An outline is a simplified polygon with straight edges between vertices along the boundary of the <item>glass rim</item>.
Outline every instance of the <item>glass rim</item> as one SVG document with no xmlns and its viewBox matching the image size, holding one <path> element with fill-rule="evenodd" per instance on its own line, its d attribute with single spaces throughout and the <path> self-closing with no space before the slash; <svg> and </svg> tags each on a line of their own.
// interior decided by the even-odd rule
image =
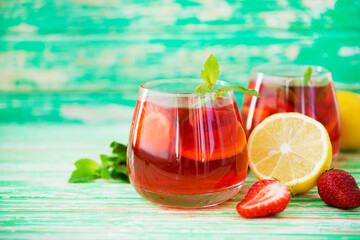
<svg viewBox="0 0 360 240">
<path fill-rule="evenodd" d="M 166 78 L 164 79 L 157 79 L 148 81 L 143 83 L 139 86 L 140 90 L 144 91 L 148 93 L 157 93 L 167 95 L 178 95 L 195 96 L 199 96 L 194 92 L 196 91 L 191 92 L 187 91 L 167 91 L 155 90 L 148 87 L 146 85 L 150 84 L 165 83 L 167 82 L 174 83 L 181 81 L 187 81 L 198 82 L 198 84 L 204 83 L 203 79 L 197 78 Z M 221 80 L 217 80 L 215 86 L 230 86 L 231 84 L 225 81 Z M 212 91 L 208 91 L 207 90 L 206 95 L 216 92 L 218 90 L 214 90 Z"/>
<path fill-rule="evenodd" d="M 304 78 L 304 74 L 307 68 L 310 66 L 312 67 L 312 71 L 311 78 L 319 78 L 324 77 L 329 74 L 331 74 L 331 71 L 324 67 L 319 65 L 315 65 L 295 64 L 277 64 L 267 63 L 265 64 L 259 65 L 255 67 L 251 70 L 251 73 L 262 74 L 265 76 L 272 78 L 294 79 L 302 79 Z M 302 73 L 300 74 L 280 74 L 269 73 L 269 68 L 278 68 L 283 69 L 290 68 L 299 69 L 298 72 Z"/>
</svg>

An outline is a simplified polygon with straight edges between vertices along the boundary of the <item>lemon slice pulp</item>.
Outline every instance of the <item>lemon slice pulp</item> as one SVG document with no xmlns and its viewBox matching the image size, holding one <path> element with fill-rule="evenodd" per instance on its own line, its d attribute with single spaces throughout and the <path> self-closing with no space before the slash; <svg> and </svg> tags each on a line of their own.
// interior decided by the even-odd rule
<svg viewBox="0 0 360 240">
<path fill-rule="evenodd" d="M 324 171 L 330 168 L 332 157 L 332 151 L 331 144 L 328 133 L 321 123 L 311 118 L 299 113 L 278 113 L 267 118 L 256 127 L 251 134 L 248 141 L 249 163 L 251 170 L 258 179 L 277 179 L 281 183 L 290 187 L 293 193 L 303 193 L 308 191 L 316 185 L 317 180 Z"/>
</svg>

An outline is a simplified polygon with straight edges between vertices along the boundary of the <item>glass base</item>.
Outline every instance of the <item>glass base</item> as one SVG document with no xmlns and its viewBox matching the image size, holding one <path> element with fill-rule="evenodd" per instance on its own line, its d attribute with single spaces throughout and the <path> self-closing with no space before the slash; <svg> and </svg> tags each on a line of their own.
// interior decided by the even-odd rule
<svg viewBox="0 0 360 240">
<path fill-rule="evenodd" d="M 171 207 L 180 208 L 201 208 L 210 207 L 224 202 L 232 198 L 238 193 L 244 183 L 242 182 L 238 184 L 220 191 L 209 193 L 204 194 L 182 195 L 166 194 L 153 192 L 141 187 L 134 184 L 133 185 L 136 191 L 144 198 L 152 202 L 163 205 Z"/>
</svg>

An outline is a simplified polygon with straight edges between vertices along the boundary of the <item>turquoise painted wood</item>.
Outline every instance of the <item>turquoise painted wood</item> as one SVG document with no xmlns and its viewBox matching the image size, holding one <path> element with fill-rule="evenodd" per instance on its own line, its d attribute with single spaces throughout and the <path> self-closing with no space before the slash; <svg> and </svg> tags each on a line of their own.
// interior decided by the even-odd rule
<svg viewBox="0 0 360 240">
<path fill-rule="evenodd" d="M 74 167 L 72 162 L 81 157 L 89 157 L 97 159 L 99 153 L 106 153 L 111 140 L 126 141 L 128 136 L 128 121 L 120 121 L 115 125 L 108 124 L 104 125 L 94 124 L 83 125 L 75 124 L 0 124 L 0 239 L 162 239 L 237 239 L 241 238 L 252 239 L 288 239 L 293 237 L 297 239 L 360 239 L 360 209 L 346 210 L 329 207 L 322 202 L 315 188 L 306 194 L 293 197 L 285 211 L 274 216 L 257 219 L 243 219 L 235 211 L 236 205 L 244 196 L 249 188 L 255 181 L 254 175 L 249 173 L 244 187 L 234 199 L 215 207 L 197 210 L 178 210 L 153 204 L 141 198 L 130 185 L 116 182 L 98 181 L 86 184 L 70 184 L 66 182 Z M 333 167 L 348 170 L 360 184 L 360 153 L 342 153 L 333 163 Z"/>
<path fill-rule="evenodd" d="M 176 210 L 155 205 L 144 200 L 129 185 L 116 182 L 97 181 L 89 184 L 68 184 L 67 180 L 74 168 L 73 164 L 78 158 L 87 157 L 97 159 L 99 153 L 107 153 L 110 141 L 127 142 L 130 124 L 139 84 L 152 79 L 180 77 L 198 77 L 204 61 L 211 51 L 219 59 L 221 66 L 221 79 L 246 86 L 250 68 L 263 63 L 297 63 L 322 65 L 332 70 L 336 87 L 360 92 L 360 4 L 358 0 L 339 0 L 317 1 L 312 0 L 242 1 L 222 0 L 210 1 L 196 0 L 192 1 L 160 0 L 143 1 L 83 0 L 0 0 L 0 239 L 97 239 L 101 238 L 144 239 L 191 239 L 278 238 L 287 239 L 293 236 L 301 239 L 312 237 L 320 239 L 360 239 L 360 209 L 346 211 L 326 206 L 319 198 L 316 188 L 304 195 L 294 197 L 283 213 L 267 218 L 247 220 L 237 215 L 235 207 L 256 179 L 250 172 L 243 190 L 233 199 L 216 207 L 200 210 Z M 342 153 L 333 163 L 335 167 L 348 170 L 360 184 L 360 153 Z"/>
<path fill-rule="evenodd" d="M 221 79 L 245 85 L 251 68 L 262 63 L 289 63 L 319 64 L 331 69 L 338 87 L 360 89 L 360 5 L 358 0 L 330 0 L 326 1 L 296 0 L 286 0 L 270 1 L 265 0 L 243 1 L 222 0 L 210 1 L 196 0 L 192 1 L 160 0 L 143 1 L 81 0 L 39 0 L 35 1 L 17 0 L 2 0 L 0 4 L 0 57 L 1 89 L 11 91 L 52 90 L 99 90 L 116 88 L 120 91 L 134 90 L 138 84 L 152 79 L 176 77 L 200 77 L 200 70 L 204 60 L 212 51 L 220 61 L 222 67 Z"/>
<path fill-rule="evenodd" d="M 313 1 L 309 0 L 284 0 L 272 1 L 262 0 L 242 1 L 222 0 L 210 1 L 196 0 L 192 1 L 158 0 L 145 1 L 81 0 L 38 0 L 34 1 L 20 0 L 1 0 L 0 5 L 0 122 L 87 122 L 83 114 L 90 111 L 92 115 L 100 114 L 103 105 L 121 112 L 122 105 L 134 107 L 139 84 L 150 80 L 162 78 L 188 77 L 199 78 L 203 62 L 212 51 L 221 63 L 221 79 L 242 85 L 246 85 L 251 67 L 265 63 L 287 63 L 320 64 L 332 70 L 336 87 L 360 92 L 360 1 L 346 0 Z M 81 109 L 82 116 L 67 116 L 69 109 Z M 107 114 L 104 122 L 112 121 Z"/>
</svg>

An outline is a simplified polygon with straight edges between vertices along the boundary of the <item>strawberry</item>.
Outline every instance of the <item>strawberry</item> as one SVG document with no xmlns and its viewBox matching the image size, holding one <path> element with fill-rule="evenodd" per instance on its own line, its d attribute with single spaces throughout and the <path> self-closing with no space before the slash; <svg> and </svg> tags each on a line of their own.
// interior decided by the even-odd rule
<svg viewBox="0 0 360 240">
<path fill-rule="evenodd" d="M 349 209 L 356 208 L 360 206 L 360 190 L 355 180 L 351 174 L 343 170 L 337 169 L 332 169 L 322 174 L 318 180 L 317 186 L 318 188 L 318 192 L 322 200 L 327 204 L 331 206 L 345 209 Z"/>
<path fill-rule="evenodd" d="M 266 179 L 261 181 L 256 182 L 250 189 L 244 199 L 237 205 L 236 209 L 239 214 L 243 217 L 250 218 L 258 217 L 262 217 L 278 213 L 283 211 L 287 206 L 290 200 L 291 196 L 291 192 L 288 186 L 281 186 L 278 181 L 274 180 Z"/>
</svg>

